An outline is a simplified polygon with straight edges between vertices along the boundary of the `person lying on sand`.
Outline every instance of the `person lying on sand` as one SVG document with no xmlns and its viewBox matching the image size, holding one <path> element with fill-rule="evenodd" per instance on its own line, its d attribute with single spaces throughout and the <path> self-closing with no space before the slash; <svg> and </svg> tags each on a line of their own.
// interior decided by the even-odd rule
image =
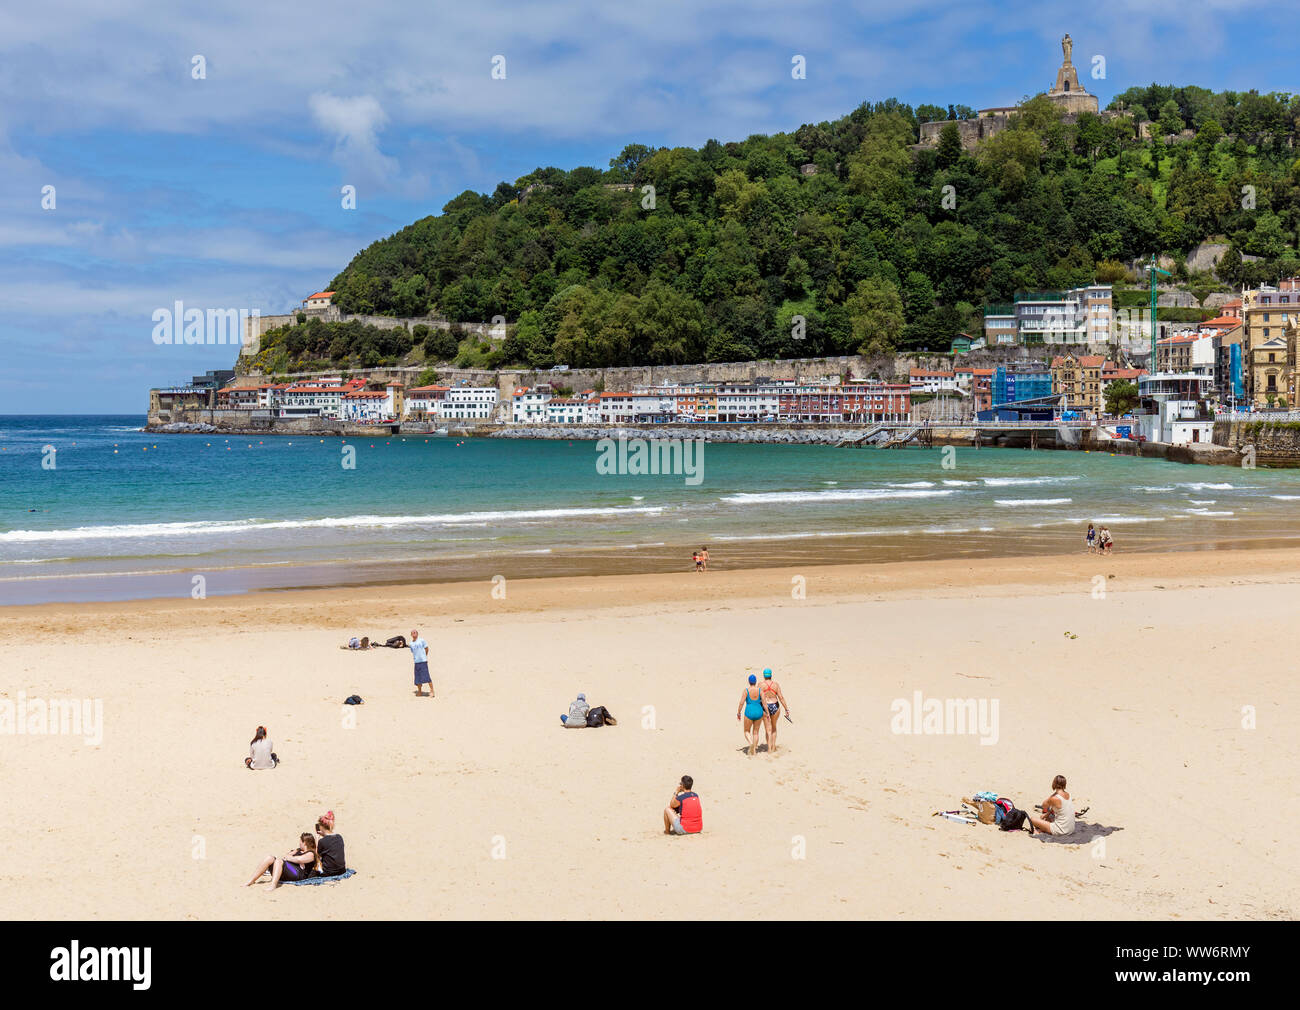
<svg viewBox="0 0 1300 1010">
<path fill-rule="evenodd" d="M 273 743 L 269 738 L 267 729 L 263 725 L 256 728 L 254 737 L 250 742 L 250 756 L 245 759 L 246 767 L 252 770 L 266 770 L 273 769 L 278 763 L 278 757 L 273 750 Z"/>
<path fill-rule="evenodd" d="M 268 892 L 278 887 L 282 879 L 297 881 L 311 876 L 318 858 L 316 842 L 312 833 L 307 832 L 300 834 L 300 846 L 284 857 L 269 856 L 261 863 L 252 878 L 247 882 L 246 886 L 253 886 L 266 872 L 271 871 L 271 880 L 267 887 Z"/>
<path fill-rule="evenodd" d="M 1052 794 L 1041 804 L 1042 816 L 1037 816 L 1029 812 L 1026 819 L 1032 824 L 1033 829 L 1058 836 L 1069 835 L 1075 830 L 1075 809 L 1073 801 L 1066 789 L 1066 777 L 1057 774 L 1052 781 Z"/>
<path fill-rule="evenodd" d="M 369 650 L 371 647 L 370 640 L 367 636 L 359 639 L 353 636 L 346 645 L 339 646 L 341 649 L 350 650 Z"/>
</svg>

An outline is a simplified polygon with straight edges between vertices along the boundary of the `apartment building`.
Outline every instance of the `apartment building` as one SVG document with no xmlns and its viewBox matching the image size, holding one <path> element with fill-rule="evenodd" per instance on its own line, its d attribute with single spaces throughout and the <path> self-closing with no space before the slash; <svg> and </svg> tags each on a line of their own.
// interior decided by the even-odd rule
<svg viewBox="0 0 1300 1010">
<path fill-rule="evenodd" d="M 985 307 L 984 327 L 985 337 L 990 345 L 1075 344 L 1079 345 L 1108 343 L 1113 339 L 1115 320 L 1111 285 L 1093 284 L 1060 292 L 1054 291 L 1017 293 L 1013 304 L 991 305 Z"/>
<path fill-rule="evenodd" d="M 1102 355 L 1066 355 L 1054 358 L 1051 365 L 1052 385 L 1052 394 L 1063 395 L 1062 405 L 1064 409 L 1088 415 L 1100 415 L 1104 408 L 1102 397 L 1102 371 L 1106 362 Z"/>
</svg>

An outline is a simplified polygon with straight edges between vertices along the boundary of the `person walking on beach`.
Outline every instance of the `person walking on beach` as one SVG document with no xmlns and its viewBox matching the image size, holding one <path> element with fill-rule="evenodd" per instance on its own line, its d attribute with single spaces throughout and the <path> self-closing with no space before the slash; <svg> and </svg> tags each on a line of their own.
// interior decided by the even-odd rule
<svg viewBox="0 0 1300 1010">
<path fill-rule="evenodd" d="M 1086 535 L 1085 542 L 1087 548 L 1090 553 L 1096 553 L 1097 549 L 1097 533 L 1093 524 L 1089 523 Z"/>
<path fill-rule="evenodd" d="M 700 549 L 700 553 L 702 562 L 702 567 L 704 571 L 707 571 L 709 559 L 709 553 L 706 546 L 702 546 Z"/>
<path fill-rule="evenodd" d="M 764 722 L 764 710 L 761 700 L 762 692 L 757 686 L 757 678 L 751 674 L 748 678 L 748 685 L 742 693 L 736 716 L 739 721 L 744 716 L 743 731 L 749 743 L 749 756 L 753 757 L 757 750 L 759 729 Z"/>
<path fill-rule="evenodd" d="M 1107 526 L 1101 526 L 1099 539 L 1100 543 L 1100 549 L 1102 554 L 1110 554 L 1113 548 L 1113 540 Z"/>
<path fill-rule="evenodd" d="M 702 811 L 699 797 L 693 790 L 693 777 L 684 774 L 681 779 L 664 811 L 664 833 L 670 835 L 684 835 L 702 832 Z"/>
<path fill-rule="evenodd" d="M 1052 793 L 1041 805 L 1042 817 L 1030 813 L 1026 816 L 1035 830 L 1054 835 L 1061 836 L 1072 834 L 1076 827 L 1074 802 L 1066 788 L 1066 777 L 1057 774 L 1052 781 Z"/>
<path fill-rule="evenodd" d="M 769 753 L 775 752 L 778 726 L 782 707 L 789 711 L 789 707 L 785 700 L 779 683 L 773 680 L 771 668 L 763 669 L 763 682 L 761 686 L 761 699 L 765 708 L 764 724 L 766 741 Z"/>
<path fill-rule="evenodd" d="M 692 558 L 694 565 L 694 569 L 696 573 L 702 574 L 704 569 L 703 566 L 704 564 L 702 552 L 698 551 L 693 552 Z"/>
<path fill-rule="evenodd" d="M 427 657 L 427 642 L 421 638 L 418 630 L 412 630 L 409 646 L 414 658 L 414 673 L 415 695 L 424 697 L 422 687 L 425 683 L 429 685 L 429 697 L 433 697 L 434 693 L 428 668 Z"/>
</svg>

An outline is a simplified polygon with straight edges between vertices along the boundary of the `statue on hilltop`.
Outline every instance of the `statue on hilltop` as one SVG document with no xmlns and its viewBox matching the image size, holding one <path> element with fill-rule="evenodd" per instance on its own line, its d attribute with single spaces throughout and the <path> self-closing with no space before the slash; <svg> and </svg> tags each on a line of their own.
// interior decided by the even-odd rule
<svg viewBox="0 0 1300 1010">
<path fill-rule="evenodd" d="M 1068 33 L 1062 38 L 1061 43 L 1064 55 L 1064 64 L 1067 66 L 1071 65 L 1071 60 L 1073 43 L 1070 35 Z"/>
</svg>

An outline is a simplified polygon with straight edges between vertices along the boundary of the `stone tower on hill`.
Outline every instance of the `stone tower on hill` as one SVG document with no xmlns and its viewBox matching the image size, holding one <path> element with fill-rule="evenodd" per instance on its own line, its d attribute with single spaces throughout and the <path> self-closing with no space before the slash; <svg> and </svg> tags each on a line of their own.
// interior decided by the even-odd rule
<svg viewBox="0 0 1300 1010">
<path fill-rule="evenodd" d="M 981 109 L 973 119 L 931 122 L 920 124 L 919 148 L 931 148 L 937 146 L 942 129 L 950 123 L 956 127 L 964 150 L 972 150 L 983 140 L 1007 128 L 1018 109 L 1017 105 Z M 1072 62 L 1073 41 L 1067 33 L 1061 42 L 1064 59 L 1058 71 L 1055 84 L 1044 96 L 1060 108 L 1065 122 L 1073 123 L 1082 112 L 1090 112 L 1108 119 L 1120 114 L 1113 111 L 1099 111 L 1099 100 L 1080 85 L 1077 72 Z"/>
<path fill-rule="evenodd" d="M 1077 113 L 1086 111 L 1096 113 L 1099 107 L 1098 98 L 1088 93 L 1079 83 L 1077 73 L 1071 59 L 1073 44 L 1068 32 L 1061 41 L 1064 59 L 1057 75 L 1055 85 L 1047 94 L 1048 98 L 1068 112 Z"/>
</svg>

